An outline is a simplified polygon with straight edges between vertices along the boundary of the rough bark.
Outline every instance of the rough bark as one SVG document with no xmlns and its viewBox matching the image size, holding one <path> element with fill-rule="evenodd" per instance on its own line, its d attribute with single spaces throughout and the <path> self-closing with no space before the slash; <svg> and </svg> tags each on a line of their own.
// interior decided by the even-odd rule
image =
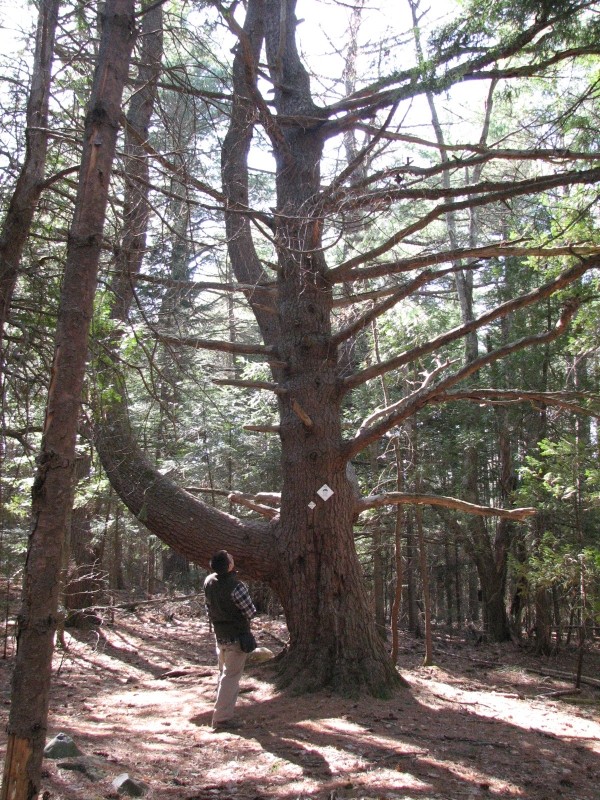
<svg viewBox="0 0 600 800">
<path fill-rule="evenodd" d="M 280 521 L 274 542 L 280 565 L 272 584 L 281 599 L 290 633 L 290 650 L 282 666 L 282 683 L 306 690 L 330 684 L 343 692 L 355 693 L 364 688 L 378 694 L 387 694 L 400 682 L 381 640 L 377 635 L 355 549 L 353 535 L 354 491 L 346 475 L 346 462 L 341 456 L 342 440 L 340 406 L 342 396 L 336 348 L 331 346 L 332 285 L 327 280 L 317 209 L 323 140 L 318 123 L 307 127 L 299 119 L 309 116 L 318 121 L 320 113 L 311 97 L 309 77 L 299 59 L 295 41 L 295 0 L 251 0 L 234 63 L 235 100 L 223 160 L 223 182 L 230 210 L 246 206 L 248 179 L 246 157 L 257 113 L 261 115 L 272 142 L 276 163 L 277 206 L 274 217 L 274 236 L 278 256 L 277 315 L 265 314 L 254 293 L 250 298 L 266 345 L 277 342 L 280 365 L 272 371 L 279 382 L 280 433 L 282 448 L 282 499 Z M 238 213 L 227 214 L 229 253 L 237 281 L 259 283 L 264 277 L 252 243 L 248 220 Z M 293 120 L 283 128 L 256 99 L 256 67 L 263 35 L 278 117 Z M 325 501 L 316 492 L 326 484 L 334 493 Z"/>
<path fill-rule="evenodd" d="M 130 101 L 126 119 L 124 155 L 124 171 L 126 178 L 123 203 L 124 235 L 116 254 L 115 276 L 111 286 L 114 296 L 112 313 L 115 319 L 125 320 L 133 298 L 134 280 L 140 269 L 145 251 L 147 227 L 150 214 L 150 206 L 148 200 L 148 187 L 150 182 L 148 158 L 143 145 L 148 140 L 150 123 L 153 111 L 161 65 L 163 49 L 162 3 L 151 3 L 147 1 L 143 4 L 150 7 L 142 16 L 141 29 L 140 65 L 137 76 L 140 87 L 133 95 Z"/>
<path fill-rule="evenodd" d="M 24 247 L 28 237 L 38 201 L 42 191 L 47 149 L 47 135 L 51 72 L 54 53 L 54 45 L 60 0 L 41 0 L 36 36 L 36 46 L 32 70 L 32 81 L 28 98 L 25 135 L 26 147 L 24 161 L 12 196 L 9 203 L 0 235 L 0 371 L 3 372 L 4 352 L 3 337 L 18 276 Z"/>
<path fill-rule="evenodd" d="M 75 460 L 75 445 L 87 351 L 87 342 L 95 292 L 110 174 L 115 151 L 121 102 L 134 35 L 134 0 L 109 0 L 105 12 L 105 21 L 84 133 L 84 147 L 74 216 L 70 232 L 57 327 L 54 361 L 48 396 L 43 437 L 37 472 L 32 492 L 32 519 L 24 577 L 23 598 L 18 624 L 18 645 L 12 690 L 12 701 L 8 727 L 9 743 L 1 795 L 4 800 L 30 800 L 38 795 L 47 720 L 52 656 L 56 624 L 64 531 L 70 511 L 72 476 Z"/>
</svg>

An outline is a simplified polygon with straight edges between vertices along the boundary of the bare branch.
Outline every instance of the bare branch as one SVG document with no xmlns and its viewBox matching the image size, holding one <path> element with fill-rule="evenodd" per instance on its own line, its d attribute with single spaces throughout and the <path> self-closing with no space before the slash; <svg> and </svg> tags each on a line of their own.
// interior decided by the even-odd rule
<svg viewBox="0 0 600 800">
<path fill-rule="evenodd" d="M 404 298 L 409 296 L 417 289 L 449 273 L 454 272 L 454 267 L 439 271 L 425 270 L 411 281 L 394 291 L 392 295 L 385 300 L 374 306 L 368 311 L 359 317 L 332 337 L 332 346 L 337 346 L 343 341 L 354 336 L 368 325 L 375 319 L 393 307 Z"/>
<path fill-rule="evenodd" d="M 243 426 L 243 430 L 249 431 L 250 432 L 269 433 L 279 434 L 280 430 L 280 427 L 276 425 L 255 425 L 249 424 Z"/>
<path fill-rule="evenodd" d="M 274 283 L 266 284 L 261 283 L 256 285 L 235 283 L 219 282 L 186 281 L 143 274 L 137 274 L 134 278 L 134 280 L 179 290 L 187 290 L 195 292 L 210 291 L 214 291 L 226 293 L 247 292 L 252 292 L 258 288 L 263 289 L 269 288 L 275 291 L 276 287 Z"/>
<path fill-rule="evenodd" d="M 522 150 L 514 148 L 493 148 L 479 143 L 475 144 L 466 142 L 461 144 L 440 143 L 411 134 L 387 130 L 381 133 L 381 138 L 391 141 L 400 141 L 431 149 L 462 153 L 467 152 L 474 153 L 475 157 L 463 158 L 454 157 L 449 163 L 441 163 L 426 167 L 408 165 L 377 173 L 369 177 L 376 180 L 385 175 L 405 174 L 423 177 L 429 177 L 449 168 L 455 167 L 474 166 L 494 159 L 524 161 L 547 161 L 553 163 L 559 161 L 597 161 L 600 157 L 600 153 L 587 151 L 576 151 L 565 148 L 533 148 L 529 150 Z M 356 129 L 372 135 L 381 130 L 379 126 L 359 122 Z"/>
<path fill-rule="evenodd" d="M 377 377 L 391 370 L 412 362 L 419 358 L 463 337 L 467 334 L 497 320 L 548 297 L 577 280 L 587 271 L 600 263 L 600 255 L 580 262 L 580 263 L 562 273 L 555 279 L 528 293 L 502 304 L 483 315 L 443 334 L 430 341 L 411 349 L 390 360 L 376 364 L 344 380 L 344 389 L 350 390 L 360 384 Z"/>
<path fill-rule="evenodd" d="M 363 421 L 357 433 L 357 436 L 363 433 L 379 419 L 383 417 L 391 415 L 405 403 L 407 398 L 403 398 L 395 403 L 386 407 L 377 409 Z M 422 383 L 417 391 L 421 394 L 430 385 L 434 378 L 447 368 L 453 362 L 446 362 L 439 365 L 432 371 L 424 374 L 424 378 Z"/>
<path fill-rule="evenodd" d="M 279 517 L 279 511 L 263 504 L 257 503 L 253 497 L 251 496 L 239 493 L 229 493 L 228 498 L 231 503 L 241 505 L 254 511 L 269 519 L 275 519 Z"/>
<path fill-rule="evenodd" d="M 500 181 L 487 180 L 474 183 L 455 186 L 450 185 L 434 186 L 421 185 L 411 186 L 386 186 L 376 191 L 366 192 L 361 189 L 342 187 L 332 198 L 332 202 L 323 205 L 326 212 L 334 211 L 341 207 L 345 210 L 355 210 L 360 208 L 379 207 L 384 203 L 389 204 L 402 200 L 434 200 L 456 198 L 467 195 L 480 205 L 481 199 L 476 195 L 488 195 L 493 196 L 499 193 L 502 200 L 525 194 L 537 193 L 565 185 L 588 183 L 597 183 L 600 179 L 600 167 L 593 167 L 587 170 L 577 170 L 539 175 L 518 181 L 512 178 Z M 484 202 L 494 202 L 487 198 Z"/>
<path fill-rule="evenodd" d="M 255 495 L 256 502 L 268 503 L 273 506 L 279 507 L 281 503 L 281 493 L 277 492 L 260 492 Z"/>
<path fill-rule="evenodd" d="M 567 245 L 558 247 L 536 246 L 528 246 L 507 242 L 500 242 L 496 244 L 431 253 L 397 260 L 392 262 L 380 263 L 373 266 L 359 269 L 354 268 L 370 258 L 369 253 L 352 259 L 331 270 L 328 275 L 330 281 L 337 284 L 353 280 L 360 280 L 385 276 L 442 263 L 476 259 L 522 257 L 553 258 L 563 256 L 587 257 L 600 254 L 600 246 L 592 245 Z M 468 268 L 476 268 L 478 264 L 470 263 Z"/>
<path fill-rule="evenodd" d="M 272 391 L 276 394 L 283 394 L 288 393 L 286 389 L 281 388 L 275 383 L 236 379 L 235 379 L 213 379 L 212 384 L 224 386 L 226 385 L 233 386 L 240 388 L 248 388 Z"/>
<path fill-rule="evenodd" d="M 519 182 L 506 182 L 481 184 L 477 187 L 462 187 L 455 189 L 415 190 L 410 195 L 405 191 L 391 189 L 387 192 L 378 193 L 378 202 L 391 202 L 396 199 L 422 199 L 456 195 L 469 194 L 468 198 L 461 201 L 451 202 L 442 202 L 396 233 L 380 245 L 347 261 L 336 269 L 346 273 L 353 268 L 384 254 L 410 236 L 424 229 L 442 216 L 459 210 L 470 209 L 498 202 L 502 202 L 517 196 L 545 191 L 552 188 L 583 183 L 592 183 L 600 180 L 600 167 L 589 170 L 572 172 L 555 175 L 550 175 Z M 360 206 L 357 200 L 348 200 L 348 207 L 354 209 Z M 370 205 L 374 195 L 370 195 L 366 205 Z M 478 192 L 484 192 L 476 196 L 470 196 Z"/>
<path fill-rule="evenodd" d="M 194 337 L 179 337 L 161 334 L 156 334 L 156 340 L 163 344 L 179 347 L 181 346 L 190 347 L 196 349 L 215 350 L 234 354 L 245 355 L 257 355 L 265 357 L 267 359 L 272 356 L 277 357 L 277 352 L 275 347 L 257 344 L 227 341 L 223 340 L 214 340 L 202 339 Z"/>
<path fill-rule="evenodd" d="M 415 494 L 400 492 L 390 492 L 385 494 L 369 496 L 358 500 L 355 506 L 355 512 L 360 513 L 370 509 L 388 505 L 423 505 L 438 506 L 453 509 L 474 515 L 489 517 L 497 517 L 515 520 L 523 520 L 536 514 L 537 510 L 531 507 L 504 509 L 473 504 L 456 498 L 438 495 L 422 494 Z"/>
<path fill-rule="evenodd" d="M 475 359 L 453 374 L 448 376 L 430 388 L 425 384 L 394 406 L 395 411 L 387 416 L 383 421 L 370 428 L 364 430 L 344 448 L 344 458 L 348 460 L 391 429 L 429 404 L 451 387 L 478 371 L 483 367 L 520 350 L 552 341 L 560 336 L 566 329 L 579 307 L 579 302 L 573 301 L 565 306 L 558 322 L 552 330 L 522 338 Z"/>
<path fill-rule="evenodd" d="M 491 388 L 487 389 L 448 392 L 434 398 L 431 402 L 438 403 L 453 402 L 463 400 L 492 405 L 522 403 L 526 402 L 539 406 L 553 406 L 574 413 L 600 418 L 600 412 L 571 401 L 575 398 L 584 399 L 592 399 L 600 403 L 600 396 L 581 393 L 557 392 L 537 392 L 521 390 L 504 390 Z"/>
<path fill-rule="evenodd" d="M 305 427 L 311 429 L 314 427 L 314 423 L 311 418 L 296 399 L 292 399 L 291 407 L 294 412 L 302 422 Z"/>
<path fill-rule="evenodd" d="M 212 494 L 220 496 L 227 496 L 231 493 L 229 489 L 225 490 L 216 489 L 212 487 L 201 487 L 189 486 L 187 487 L 183 487 L 185 491 L 191 494 Z"/>
</svg>

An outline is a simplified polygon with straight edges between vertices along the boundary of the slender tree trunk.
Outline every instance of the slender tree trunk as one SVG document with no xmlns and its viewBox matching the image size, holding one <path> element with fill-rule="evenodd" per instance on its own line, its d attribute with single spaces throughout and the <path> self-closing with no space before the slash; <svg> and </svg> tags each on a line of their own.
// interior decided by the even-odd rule
<svg viewBox="0 0 600 800">
<path fill-rule="evenodd" d="M 155 3 L 150 0 L 144 0 L 143 7 L 148 9 L 142 14 L 141 27 L 140 64 L 137 77 L 139 86 L 131 98 L 127 112 L 127 123 L 125 131 L 124 160 L 125 184 L 123 210 L 123 236 L 116 254 L 115 274 L 111 287 L 114 295 L 112 317 L 125 322 L 134 294 L 135 278 L 141 267 L 146 247 L 147 226 L 150 214 L 150 205 L 148 199 L 148 189 L 150 178 L 148 158 L 143 146 L 148 139 L 150 123 L 154 107 L 163 53 L 163 40 L 162 3 Z"/>
<path fill-rule="evenodd" d="M 42 446 L 32 493 L 32 522 L 24 577 L 23 600 L 19 618 L 18 645 L 8 729 L 9 736 L 1 796 L 3 800 L 31 800 L 38 795 L 41 777 L 40 773 L 46 732 L 52 657 L 56 627 L 61 560 L 64 532 L 70 510 L 72 473 L 74 465 L 76 436 L 87 351 L 88 336 L 93 307 L 111 169 L 115 151 L 121 110 L 120 106 L 134 35 L 134 0 L 108 0 L 105 12 L 105 21 L 84 134 L 84 147 L 74 217 L 70 232 L 57 327 L 55 353 L 48 398 Z"/>
<path fill-rule="evenodd" d="M 453 563 L 455 597 L 456 617 L 457 625 L 460 630 L 462 620 L 463 622 L 461 583 L 461 566 L 460 559 L 461 551 L 459 543 L 456 537 L 454 535 L 452 545 L 454 553 L 454 565 Z"/>
<path fill-rule="evenodd" d="M 446 537 L 443 544 L 444 552 L 444 572 L 443 576 L 445 601 L 446 624 L 451 628 L 453 624 L 453 604 L 452 581 L 453 573 L 451 551 L 451 544 Z"/>
<path fill-rule="evenodd" d="M 413 635 L 420 636 L 422 633 L 420 626 L 417 601 L 416 573 L 418 564 L 415 540 L 413 518 L 413 514 L 407 514 L 405 518 L 406 524 L 406 572 L 407 594 L 408 629 Z"/>
<path fill-rule="evenodd" d="M 29 234 L 34 214 L 43 186 L 47 148 L 48 115 L 52 65 L 54 54 L 54 46 L 60 0 L 41 0 L 36 36 L 36 45 L 32 71 L 32 82 L 27 105 L 26 149 L 24 162 L 2 226 L 0 237 L 0 370 L 3 374 L 3 342 L 4 332 L 17 279 L 24 247 Z"/>
<path fill-rule="evenodd" d="M 392 648 L 391 653 L 392 663 L 397 664 L 399 648 L 399 633 L 400 615 L 402 606 L 404 573 L 402 559 L 402 534 L 406 513 L 402 506 L 398 506 L 396 510 L 395 519 L 395 547 L 394 551 L 395 561 L 395 582 L 394 593 L 391 611 L 391 620 Z M 399 487 L 397 491 L 402 491 Z"/>
<path fill-rule="evenodd" d="M 156 544 L 153 536 L 147 536 L 147 561 L 146 584 L 145 588 L 148 596 L 153 596 L 156 591 Z"/>
<path fill-rule="evenodd" d="M 536 586 L 533 599 L 534 613 L 535 648 L 538 654 L 550 655 L 552 651 L 551 630 L 551 593 L 543 586 Z M 532 445 L 537 448 L 539 444 L 547 435 L 548 423 L 547 411 L 545 407 L 541 407 L 532 424 Z M 548 524 L 547 511 L 541 510 L 532 521 L 533 537 L 532 545 L 534 549 L 540 546 Z M 543 390 L 547 390 L 550 367 L 550 351 L 546 346 L 541 368 L 541 385 Z M 547 315 L 546 325 L 549 330 L 552 324 L 552 312 L 550 303 L 548 303 L 546 311 Z"/>
<path fill-rule="evenodd" d="M 422 515 L 422 508 L 419 504 L 415 509 L 416 524 L 419 546 L 419 561 L 423 594 L 425 651 L 423 662 L 423 666 L 429 666 L 433 664 L 433 650 L 431 610 L 431 600 L 428 567 L 427 550 L 423 528 Z"/>
<path fill-rule="evenodd" d="M 480 613 L 481 602 L 479 594 L 478 581 L 478 575 L 475 567 L 473 567 L 468 570 L 468 594 L 469 616 L 470 621 L 474 623 L 479 622 L 481 614 Z"/>
<path fill-rule="evenodd" d="M 534 599 L 535 611 L 535 633 L 536 651 L 542 655 L 550 655 L 552 651 L 551 605 L 551 596 L 549 590 L 545 587 L 538 587 L 535 591 Z"/>
<path fill-rule="evenodd" d="M 115 509 L 115 516 L 113 525 L 111 530 L 109 554 L 109 589 L 118 591 L 125 588 L 125 583 L 123 573 L 123 551 L 120 520 L 120 508 L 118 502 Z"/>
<path fill-rule="evenodd" d="M 419 552 L 419 566 L 421 581 L 424 618 L 424 630 L 425 650 L 423 665 L 428 666 L 433 664 L 432 615 L 428 557 L 428 551 L 425 538 L 423 522 L 423 510 L 421 505 L 416 505 L 414 512 Z M 419 451 L 419 444 L 417 432 L 416 420 L 412 418 L 410 428 L 410 438 L 412 450 L 412 463 L 414 471 L 414 487 L 417 494 L 421 491 L 421 481 Z"/>
<path fill-rule="evenodd" d="M 396 508 L 395 519 L 394 554 L 395 570 L 395 584 L 391 615 L 392 647 L 391 655 L 393 664 L 397 663 L 399 644 L 398 638 L 403 596 L 403 587 L 404 575 L 402 549 L 402 533 L 406 526 L 407 515 L 405 509 L 400 505 Z M 395 436 L 394 441 L 394 449 L 396 469 L 396 487 L 398 492 L 402 492 L 405 486 L 402 450 L 399 436 Z"/>
</svg>

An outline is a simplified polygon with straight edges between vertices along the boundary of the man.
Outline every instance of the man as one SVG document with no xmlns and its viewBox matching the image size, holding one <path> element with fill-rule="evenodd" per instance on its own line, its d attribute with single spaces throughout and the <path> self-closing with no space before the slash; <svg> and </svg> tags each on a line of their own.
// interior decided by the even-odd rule
<svg viewBox="0 0 600 800">
<path fill-rule="evenodd" d="M 212 720 L 212 729 L 217 730 L 225 730 L 240 727 L 233 718 L 241 678 L 247 655 L 240 647 L 239 635 L 250 631 L 250 622 L 256 611 L 246 586 L 236 576 L 233 557 L 226 551 L 222 550 L 214 554 L 210 563 L 211 573 L 204 582 L 205 601 L 207 612 L 215 632 L 219 671 L 217 694 Z"/>
</svg>

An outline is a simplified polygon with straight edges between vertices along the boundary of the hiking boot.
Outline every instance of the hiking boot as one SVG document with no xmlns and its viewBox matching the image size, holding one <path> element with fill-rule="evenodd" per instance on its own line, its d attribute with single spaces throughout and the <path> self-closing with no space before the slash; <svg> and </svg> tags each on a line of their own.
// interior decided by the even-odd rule
<svg viewBox="0 0 600 800">
<path fill-rule="evenodd" d="M 215 731 L 220 731 L 237 730 L 242 727 L 242 723 L 236 721 L 232 719 L 227 720 L 223 720 L 212 724 L 212 729 Z"/>
</svg>

